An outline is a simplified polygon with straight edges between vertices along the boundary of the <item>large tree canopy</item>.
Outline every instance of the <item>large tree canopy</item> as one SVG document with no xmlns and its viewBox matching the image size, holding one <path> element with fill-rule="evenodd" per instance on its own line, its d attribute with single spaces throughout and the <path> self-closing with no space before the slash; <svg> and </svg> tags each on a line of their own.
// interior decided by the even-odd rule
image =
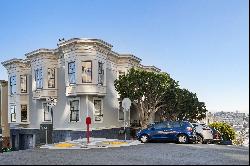
<svg viewBox="0 0 250 166">
<path fill-rule="evenodd" d="M 119 94 L 121 99 L 128 97 L 132 102 L 139 114 L 141 125 L 144 129 L 148 125 L 154 114 L 161 108 L 165 106 L 164 100 L 165 94 L 169 91 L 173 90 L 178 87 L 178 83 L 171 78 L 168 73 L 159 73 L 149 72 L 142 70 L 132 68 L 127 74 L 120 77 L 115 82 L 115 87 Z"/>
<path fill-rule="evenodd" d="M 163 119 L 174 120 L 187 120 L 191 121 L 200 120 L 206 117 L 206 111 L 207 113 L 206 107 L 204 102 L 200 102 L 196 94 L 191 92 L 186 89 L 184 89 L 176 88 L 175 90 L 170 93 L 166 93 L 165 99 L 164 103 L 167 103 L 165 107 L 161 109 L 161 115 Z"/>
<path fill-rule="evenodd" d="M 160 73 L 148 72 L 144 70 L 137 69 L 131 68 L 127 75 L 120 76 L 118 80 L 115 80 L 115 87 L 119 94 L 121 99 L 126 98 L 130 98 L 134 107 L 135 107 L 139 114 L 140 122 L 143 129 L 154 119 L 152 119 L 157 111 L 161 111 L 162 117 L 166 119 L 177 120 L 184 120 L 182 119 L 190 120 L 201 119 L 205 117 L 206 112 L 205 103 L 199 101 L 195 93 L 190 92 L 186 89 L 180 89 L 177 81 L 171 78 L 169 74 L 165 73 Z"/>
</svg>

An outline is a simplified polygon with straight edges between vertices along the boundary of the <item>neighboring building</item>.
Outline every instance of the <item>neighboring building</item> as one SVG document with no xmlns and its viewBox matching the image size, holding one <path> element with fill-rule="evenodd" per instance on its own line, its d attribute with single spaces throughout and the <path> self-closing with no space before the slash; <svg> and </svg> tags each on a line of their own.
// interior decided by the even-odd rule
<svg viewBox="0 0 250 166">
<path fill-rule="evenodd" d="M 3 80 L 0 80 L 0 126 L 0 134 L 2 134 L 3 141 L 2 142 L 2 147 L 7 148 L 11 147 L 10 146 L 10 131 L 8 121 L 8 82 Z"/>
<path fill-rule="evenodd" d="M 3 62 L 3 66 L 7 69 L 9 78 L 9 97 L 8 120 L 11 126 L 12 145 L 18 149 L 32 148 L 36 145 L 43 144 L 47 141 L 49 143 L 63 141 L 66 139 L 76 139 L 81 137 L 85 137 L 86 126 L 85 119 L 89 115 L 92 119 L 91 128 L 93 137 L 117 137 L 117 134 L 123 125 L 123 113 L 120 108 L 121 104 L 118 94 L 114 86 L 114 82 L 120 75 L 125 74 L 131 67 L 140 68 L 157 73 L 161 70 L 153 66 L 144 66 L 140 64 L 141 59 L 133 55 L 127 54 L 119 54 L 111 50 L 113 46 L 99 39 L 90 39 L 75 38 L 65 41 L 63 40 L 58 43 L 58 48 L 54 49 L 39 49 L 26 54 L 26 59 L 13 59 Z M 131 120 L 137 120 L 138 116 L 136 112 L 131 110 L 130 114 Z M 57 101 L 54 107 L 51 100 Z"/>
<path fill-rule="evenodd" d="M 208 125 L 209 124 L 211 123 L 220 121 L 220 118 L 219 118 L 215 116 L 214 115 L 214 114 L 210 112 L 206 112 L 206 117 L 199 121 L 200 123 L 204 123 Z"/>
</svg>

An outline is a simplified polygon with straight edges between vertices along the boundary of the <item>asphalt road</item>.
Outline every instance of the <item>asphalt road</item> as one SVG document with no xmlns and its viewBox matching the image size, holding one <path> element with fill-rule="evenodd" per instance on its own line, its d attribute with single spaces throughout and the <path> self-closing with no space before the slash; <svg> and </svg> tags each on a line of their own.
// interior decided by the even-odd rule
<svg viewBox="0 0 250 166">
<path fill-rule="evenodd" d="M 60 150 L 38 149 L 33 149 L 11 152 L 0 154 L 0 165 L 39 165 L 37 164 L 45 165 L 49 164 L 54 165 L 65 165 L 63 164 L 71 165 L 75 164 L 82 165 L 98 164 L 105 165 L 143 165 L 206 165 L 249 165 L 249 147 L 241 147 L 221 145 L 197 144 L 185 144 L 187 145 L 170 143 L 148 143 L 146 144 L 134 146 L 114 148 L 102 149 L 74 150 Z"/>
</svg>

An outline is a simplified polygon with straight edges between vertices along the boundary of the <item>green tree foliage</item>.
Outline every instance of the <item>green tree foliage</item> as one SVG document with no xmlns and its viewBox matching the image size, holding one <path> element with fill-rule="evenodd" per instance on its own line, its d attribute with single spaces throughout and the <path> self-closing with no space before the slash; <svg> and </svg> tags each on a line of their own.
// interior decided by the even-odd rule
<svg viewBox="0 0 250 166">
<path fill-rule="evenodd" d="M 240 131 L 240 132 L 236 134 L 236 138 L 233 140 L 233 144 L 235 145 L 239 145 L 242 146 L 244 144 L 245 136 L 246 132 L 243 130 Z"/>
<path fill-rule="evenodd" d="M 162 119 L 175 120 L 189 120 L 191 121 L 200 120 L 206 117 L 206 111 L 207 113 L 206 107 L 204 102 L 200 102 L 196 94 L 191 92 L 186 89 L 184 89 L 176 88 L 175 90 L 170 93 L 166 93 L 165 100 L 164 102 L 168 105 L 162 109 L 161 112 Z"/>
<path fill-rule="evenodd" d="M 228 124 L 224 122 L 215 122 L 210 124 L 209 125 L 209 126 L 214 128 L 218 130 L 222 135 L 223 140 L 227 141 L 230 140 L 234 140 L 236 137 L 236 133 L 234 129 Z"/>
<path fill-rule="evenodd" d="M 148 72 L 143 70 L 131 68 L 127 75 L 120 76 L 118 80 L 115 80 L 115 87 L 119 94 L 121 99 L 128 97 L 132 102 L 139 114 L 140 122 L 143 129 L 151 122 L 152 118 L 157 111 L 166 106 L 166 103 L 164 103 L 165 94 L 172 91 L 178 87 L 178 83 L 174 80 L 166 73 L 160 73 Z"/>
</svg>

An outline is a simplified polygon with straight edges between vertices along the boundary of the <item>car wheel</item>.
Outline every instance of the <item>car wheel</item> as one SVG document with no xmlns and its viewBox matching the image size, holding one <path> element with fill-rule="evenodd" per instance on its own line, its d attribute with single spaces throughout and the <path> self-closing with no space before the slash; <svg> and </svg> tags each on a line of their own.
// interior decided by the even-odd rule
<svg viewBox="0 0 250 166">
<path fill-rule="evenodd" d="M 178 135 L 178 143 L 188 143 L 188 138 L 185 134 L 182 134 Z"/>
<path fill-rule="evenodd" d="M 199 135 L 197 135 L 197 141 L 195 141 L 199 144 L 202 144 L 203 142 L 203 138 Z"/>
<path fill-rule="evenodd" d="M 149 136 L 147 135 L 143 135 L 140 137 L 140 141 L 143 143 L 145 143 L 149 141 Z"/>
</svg>

